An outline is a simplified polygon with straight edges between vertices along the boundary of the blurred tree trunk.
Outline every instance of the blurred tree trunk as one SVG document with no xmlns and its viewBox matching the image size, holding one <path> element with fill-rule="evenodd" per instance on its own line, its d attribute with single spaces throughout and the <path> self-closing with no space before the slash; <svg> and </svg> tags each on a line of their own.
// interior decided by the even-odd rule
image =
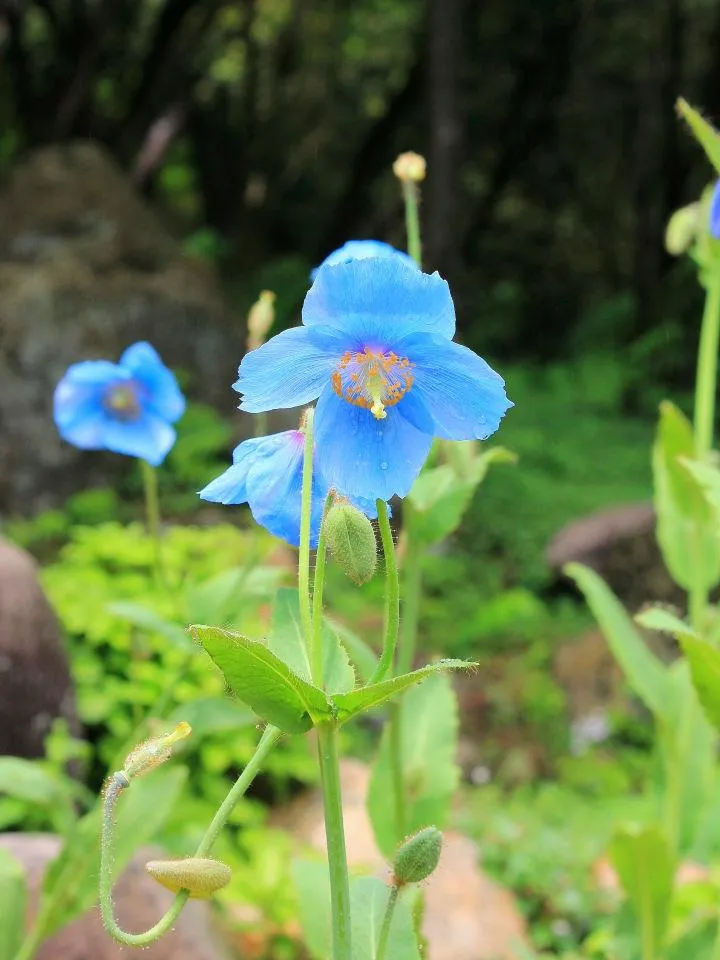
<svg viewBox="0 0 720 960">
<path fill-rule="evenodd" d="M 450 273 L 458 254 L 457 219 L 460 191 L 460 171 L 463 135 L 463 122 L 461 84 L 464 72 L 465 48 L 463 37 L 463 23 L 466 0 L 432 0 L 430 16 L 429 67 L 429 174 L 426 188 L 423 193 L 426 203 L 424 222 L 427 267 L 438 269 L 444 274 Z"/>
</svg>

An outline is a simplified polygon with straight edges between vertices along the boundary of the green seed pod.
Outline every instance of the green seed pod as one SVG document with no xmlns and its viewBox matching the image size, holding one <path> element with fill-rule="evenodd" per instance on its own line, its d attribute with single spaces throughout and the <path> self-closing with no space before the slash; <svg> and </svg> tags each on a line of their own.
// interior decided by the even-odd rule
<svg viewBox="0 0 720 960">
<path fill-rule="evenodd" d="M 189 891 L 190 897 L 200 899 L 208 899 L 231 881 L 231 870 L 224 862 L 209 858 L 191 857 L 177 860 L 150 861 L 145 865 L 146 872 L 161 884 L 175 893 L 184 889 Z"/>
<path fill-rule="evenodd" d="M 349 579 L 358 585 L 366 584 L 374 575 L 377 563 L 377 550 L 374 530 L 370 521 L 363 513 L 346 502 L 336 502 L 329 510 L 324 520 L 325 533 L 330 553 Z"/>
<path fill-rule="evenodd" d="M 675 211 L 668 222 L 665 235 L 665 244 L 667 252 L 673 256 L 679 256 L 687 251 L 695 239 L 698 231 L 699 203 L 692 203 Z"/>
<path fill-rule="evenodd" d="M 396 852 L 393 865 L 394 881 L 396 886 L 419 882 L 430 876 L 436 868 L 438 864 L 442 846 L 442 833 L 434 825 L 422 829 L 404 841 Z"/>
</svg>

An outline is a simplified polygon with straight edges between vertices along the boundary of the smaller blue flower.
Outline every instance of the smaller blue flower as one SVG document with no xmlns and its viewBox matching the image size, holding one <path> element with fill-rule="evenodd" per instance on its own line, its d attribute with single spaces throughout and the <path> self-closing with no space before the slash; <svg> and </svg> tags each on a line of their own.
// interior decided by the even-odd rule
<svg viewBox="0 0 720 960">
<path fill-rule="evenodd" d="M 720 179 L 715 182 L 711 200 L 709 214 L 709 233 L 716 239 L 720 239 Z"/>
<path fill-rule="evenodd" d="M 352 260 L 359 260 L 373 258 L 394 258 L 414 268 L 419 269 L 413 259 L 406 253 L 395 248 L 383 241 L 367 240 L 353 240 L 347 242 L 342 246 L 329 254 L 321 264 L 311 272 L 311 280 L 314 281 L 320 269 L 325 266 L 348 262 Z"/>
<path fill-rule="evenodd" d="M 300 537 L 302 478 L 305 436 L 301 430 L 290 430 L 276 434 L 244 441 L 233 452 L 233 465 L 198 493 L 202 499 L 226 505 L 248 503 L 255 520 L 272 534 L 297 547 Z M 313 476 L 311 520 L 311 547 L 316 546 L 329 487 L 314 465 Z M 377 513 L 374 505 L 354 498 L 353 503 L 370 517 L 375 518 Z"/>
<path fill-rule="evenodd" d="M 117 364 L 104 360 L 86 361 L 71 365 L 55 389 L 54 400 L 54 418 L 61 437 L 78 448 L 92 450 L 102 449 L 143 459 L 155 467 L 161 463 L 175 442 L 176 432 L 172 426 L 182 415 L 185 409 L 185 399 L 172 372 L 163 364 L 154 348 L 146 342 L 138 342 L 125 350 Z"/>
</svg>

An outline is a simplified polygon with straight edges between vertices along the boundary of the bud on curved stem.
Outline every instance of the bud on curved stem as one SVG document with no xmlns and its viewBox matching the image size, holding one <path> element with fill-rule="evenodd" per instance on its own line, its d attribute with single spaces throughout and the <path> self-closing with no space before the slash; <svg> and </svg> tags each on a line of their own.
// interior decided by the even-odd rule
<svg viewBox="0 0 720 960">
<path fill-rule="evenodd" d="M 189 857 L 183 859 L 150 861 L 145 864 L 146 872 L 162 885 L 176 894 L 183 890 L 187 891 L 190 898 L 209 899 L 219 890 L 228 885 L 232 876 L 230 868 L 221 861 L 210 858 L 196 857 Z"/>
<path fill-rule="evenodd" d="M 123 773 L 129 780 L 136 777 L 145 775 L 169 759 L 172 754 L 172 747 L 180 741 L 190 736 L 192 731 L 190 725 L 186 722 L 181 722 L 176 726 L 175 730 L 164 736 L 148 739 L 133 749 L 126 759 L 123 766 Z"/>
</svg>

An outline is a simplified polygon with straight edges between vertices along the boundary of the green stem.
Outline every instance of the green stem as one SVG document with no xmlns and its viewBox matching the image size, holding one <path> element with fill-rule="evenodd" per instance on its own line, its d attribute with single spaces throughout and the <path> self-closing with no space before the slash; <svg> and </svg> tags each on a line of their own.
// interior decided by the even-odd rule
<svg viewBox="0 0 720 960">
<path fill-rule="evenodd" d="M 300 535 L 298 575 L 299 605 L 304 638 L 308 651 L 312 642 L 312 622 L 310 592 L 310 547 L 312 492 L 313 444 L 313 409 L 306 410 L 303 427 L 305 436 L 302 481 Z"/>
<path fill-rule="evenodd" d="M 398 674 L 405 674 L 412 669 L 416 652 L 419 618 L 420 604 L 422 592 L 422 552 L 419 546 L 412 542 L 412 538 L 408 535 L 407 548 L 403 555 L 404 611 L 402 631 L 400 635 L 398 653 Z M 407 510 L 410 504 L 406 504 Z"/>
<path fill-rule="evenodd" d="M 720 333 L 720 272 L 714 272 L 708 281 L 698 353 L 694 415 L 695 453 L 697 459 L 704 459 L 713 447 L 715 404 L 717 384 L 718 345 Z"/>
<path fill-rule="evenodd" d="M 402 189 L 405 208 L 405 214 L 408 252 L 418 265 L 422 268 L 422 250 L 419 217 L 419 192 L 416 182 L 403 180 Z"/>
<path fill-rule="evenodd" d="M 322 686 L 323 680 L 323 659 L 322 636 L 324 580 L 325 576 L 327 547 L 325 518 L 331 499 L 329 495 L 324 506 L 323 519 L 320 529 L 317 547 L 312 602 L 312 642 L 310 652 L 311 675 L 314 683 L 318 686 Z"/>
<path fill-rule="evenodd" d="M 405 796 L 403 770 L 402 733 L 402 698 L 390 702 L 388 718 L 389 728 L 389 742 L 390 762 L 396 830 L 396 839 L 399 844 L 406 835 L 405 810 Z"/>
<path fill-rule="evenodd" d="M 153 544 L 153 564 L 156 581 L 160 584 L 165 584 L 160 533 L 161 522 L 160 517 L 157 472 L 155 468 L 143 459 L 140 459 L 145 501 L 147 532 Z"/>
<path fill-rule="evenodd" d="M 396 885 L 393 885 L 390 890 L 387 904 L 381 928 L 375 956 L 375 960 L 385 960 L 385 957 L 389 935 L 395 908 L 397 903 L 400 888 Z"/>
<path fill-rule="evenodd" d="M 254 437 L 258 438 L 264 436 L 267 432 L 267 412 L 261 412 L 256 414 L 253 421 L 254 425 Z"/>
<path fill-rule="evenodd" d="M 393 667 L 399 627 L 399 584 L 392 531 L 390 525 L 386 501 L 377 499 L 378 522 L 383 548 L 386 579 L 385 595 L 384 634 L 382 654 L 370 683 L 376 683 L 383 679 Z"/>
<path fill-rule="evenodd" d="M 128 946 L 145 946 L 157 940 L 173 926 L 188 899 L 188 891 L 180 891 L 167 912 L 155 925 L 143 933 L 133 934 L 122 930 L 115 919 L 112 898 L 112 881 L 111 856 L 112 838 L 116 802 L 122 790 L 128 786 L 128 781 L 119 773 L 110 778 L 106 787 L 103 802 L 100 873 L 100 903 L 103 923 L 107 932 L 116 940 Z M 238 801 L 248 789 L 269 752 L 282 734 L 276 727 L 268 726 L 263 733 L 255 752 L 216 813 L 197 849 L 195 856 L 202 857 L 208 854 Z M 21 953 L 16 960 L 30 960 L 32 954 Z"/>
<path fill-rule="evenodd" d="M 349 883 L 346 854 L 338 750 L 338 728 L 331 724 L 321 724 L 317 726 L 318 750 L 322 784 L 330 879 L 333 951 L 333 960 L 351 960 L 351 921 Z"/>
</svg>

